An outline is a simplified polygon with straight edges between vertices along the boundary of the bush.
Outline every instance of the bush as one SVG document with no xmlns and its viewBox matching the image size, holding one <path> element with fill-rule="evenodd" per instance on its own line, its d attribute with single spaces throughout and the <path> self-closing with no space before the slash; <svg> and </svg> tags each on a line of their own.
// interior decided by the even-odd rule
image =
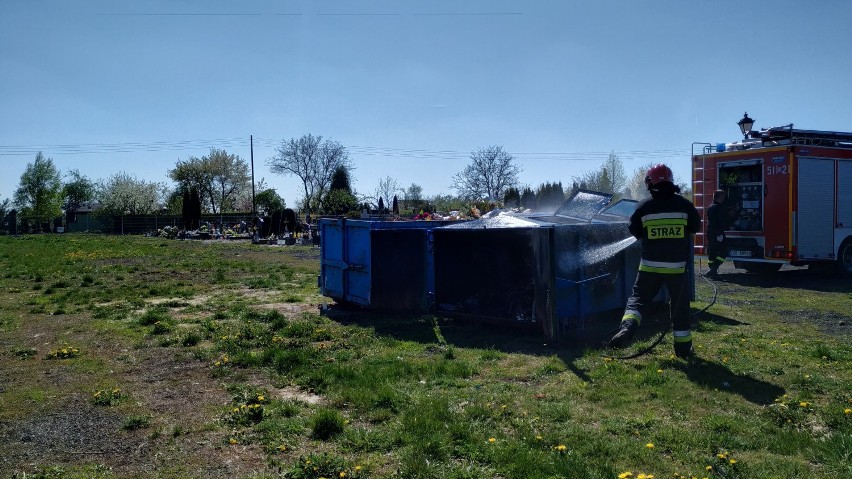
<svg viewBox="0 0 852 479">
<path fill-rule="evenodd" d="M 317 439 L 323 440 L 327 440 L 343 432 L 344 426 L 344 419 L 341 413 L 337 410 L 326 408 L 321 408 L 311 419 L 312 436 Z"/>
</svg>

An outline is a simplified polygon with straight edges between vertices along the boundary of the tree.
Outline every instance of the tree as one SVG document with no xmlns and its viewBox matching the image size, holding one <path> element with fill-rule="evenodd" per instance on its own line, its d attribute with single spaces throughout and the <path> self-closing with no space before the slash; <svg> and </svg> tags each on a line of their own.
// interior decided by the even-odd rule
<svg viewBox="0 0 852 479">
<path fill-rule="evenodd" d="M 268 159 L 267 164 L 273 173 L 285 175 L 295 175 L 302 181 L 304 192 L 303 204 L 308 211 L 318 207 L 321 200 L 330 186 L 333 174 L 341 166 L 352 169 L 346 150 L 340 143 L 318 136 L 307 134 L 298 139 L 293 138 L 283 141 L 281 145 L 276 148 L 276 156 Z"/>
<path fill-rule="evenodd" d="M 405 207 L 416 213 L 422 208 L 424 201 L 422 191 L 422 187 L 413 183 L 403 192 L 403 198 L 405 203 Z"/>
<path fill-rule="evenodd" d="M 85 176 L 80 174 L 78 170 L 71 170 L 67 173 L 69 180 L 64 185 L 62 190 L 63 202 L 62 208 L 65 210 L 66 217 L 69 222 L 74 221 L 74 217 L 77 210 L 84 204 L 91 201 L 95 193 L 95 185 Z"/>
<path fill-rule="evenodd" d="M 532 209 L 536 208 L 537 204 L 537 200 L 535 192 L 531 188 L 527 186 L 523 190 L 521 194 L 520 201 L 521 207 L 525 209 Z"/>
<path fill-rule="evenodd" d="M 238 156 L 219 149 L 211 148 L 209 155 L 201 159 L 209 165 L 212 188 L 211 202 L 213 213 L 230 211 L 234 211 L 236 199 L 240 193 L 250 186 L 250 176 L 248 164 Z"/>
<path fill-rule="evenodd" d="M 51 158 L 45 158 L 42 152 L 38 152 L 33 163 L 28 164 L 20 180 L 20 185 L 14 193 L 14 202 L 21 210 L 21 215 L 39 218 L 46 221 L 61 215 L 62 191 L 61 177 Z"/>
<path fill-rule="evenodd" d="M 185 220 L 189 226 L 187 229 L 195 230 L 201 227 L 200 223 L 202 211 L 202 203 L 198 189 L 194 187 L 190 189 L 189 202 L 187 209 L 187 216 Z"/>
<path fill-rule="evenodd" d="M 276 190 L 272 188 L 268 188 L 256 194 L 255 201 L 258 215 L 262 217 L 269 215 L 274 211 L 283 210 L 286 206 L 285 201 L 277 194 Z"/>
<path fill-rule="evenodd" d="M 0 202 L 0 226 L 2 226 L 2 222 L 6 216 L 7 214 L 11 209 L 11 203 L 9 199 L 8 198 L 1 201 Z"/>
<path fill-rule="evenodd" d="M 416 184 L 412 183 L 404 192 L 404 201 L 419 201 L 423 199 L 422 194 L 422 187 Z"/>
<path fill-rule="evenodd" d="M 17 234 L 17 217 L 16 210 L 12 209 L 11 201 L 8 198 L 0 201 L 0 231 L 4 231 L 9 234 Z"/>
<path fill-rule="evenodd" d="M 331 215 L 342 215 L 352 211 L 358 210 L 358 200 L 352 191 L 349 170 L 345 165 L 340 165 L 335 170 L 333 174 L 329 189 L 322 199 L 320 211 L 324 214 Z"/>
<path fill-rule="evenodd" d="M 326 195 L 322 203 L 321 213 L 329 215 L 343 215 L 351 211 L 357 211 L 359 208 L 359 201 L 353 194 L 344 189 L 331 189 Z"/>
<path fill-rule="evenodd" d="M 439 212 L 447 213 L 454 210 L 461 211 L 465 210 L 465 200 L 461 198 L 449 195 L 436 195 L 430 200 L 433 206 L 434 207 L 427 207 L 425 211 L 434 212 Z"/>
<path fill-rule="evenodd" d="M 193 187 L 198 189 L 200 197 L 208 210 L 213 213 L 220 213 L 226 211 L 232 211 L 236 208 L 238 198 L 246 195 L 250 187 L 250 178 L 249 167 L 246 161 L 235 155 L 219 149 L 211 148 L 209 154 L 201 158 L 191 157 L 185 161 L 178 161 L 174 169 L 169 171 L 170 178 L 178 183 L 178 189 L 189 191 Z"/>
<path fill-rule="evenodd" d="M 560 207 L 565 202 L 565 197 L 561 182 L 557 182 L 553 183 L 547 183 L 540 185 L 536 193 L 536 210 L 543 211 L 549 210 L 553 211 Z"/>
<path fill-rule="evenodd" d="M 389 176 L 388 176 L 383 179 L 380 179 L 375 191 L 375 197 L 380 200 L 390 201 L 392 197 L 403 191 L 397 181 Z"/>
<path fill-rule="evenodd" d="M 512 187 L 507 189 L 504 195 L 503 199 L 503 203 L 506 208 L 518 208 L 520 205 L 521 195 L 520 197 L 520 192 L 517 187 Z"/>
<path fill-rule="evenodd" d="M 169 177 L 177 183 L 179 190 L 188 192 L 194 188 L 198 190 L 201 200 L 207 202 L 206 209 L 212 210 L 211 200 L 213 197 L 213 173 L 208 162 L 204 158 L 190 157 L 185 161 L 178 160 L 174 169 L 169 171 Z"/>
<path fill-rule="evenodd" d="M 647 188 L 644 181 L 648 171 L 657 164 L 650 162 L 634 170 L 625 187 L 625 196 L 633 199 L 640 200 L 649 196 Z M 676 175 L 674 178 L 676 186 L 679 187 L 683 196 L 691 200 L 692 190 L 687 182 L 682 182 Z"/>
<path fill-rule="evenodd" d="M 339 165 L 335 170 L 333 174 L 329 189 L 329 191 L 336 190 L 343 190 L 347 192 L 352 193 L 350 174 L 347 167 L 343 165 Z"/>
<path fill-rule="evenodd" d="M 510 187 L 516 186 L 521 168 L 514 164 L 514 158 L 499 146 L 488 146 L 471 153 L 471 163 L 461 172 L 454 175 L 452 186 L 462 198 L 473 200 L 483 199 L 496 201 L 503 197 L 505 190 Z"/>
<path fill-rule="evenodd" d="M 630 193 L 629 198 L 640 200 L 650 195 L 649 194 L 646 186 L 644 180 L 650 168 L 654 166 L 654 163 L 648 163 L 642 166 L 641 166 L 634 171 L 627 183 L 626 188 Z"/>
<path fill-rule="evenodd" d="M 100 205 L 99 213 L 110 215 L 134 215 L 149 214 L 157 211 L 160 197 L 161 184 L 138 179 L 134 176 L 124 172 L 120 172 L 103 181 L 98 185 L 96 195 Z"/>
<path fill-rule="evenodd" d="M 628 178 L 624 171 L 623 163 L 614 152 L 611 152 L 607 160 L 601 165 L 599 169 L 585 172 L 581 176 L 573 178 L 575 182 L 580 184 L 582 188 L 607 193 L 611 193 L 617 196 L 621 195 L 624 190 L 628 185 Z"/>
</svg>

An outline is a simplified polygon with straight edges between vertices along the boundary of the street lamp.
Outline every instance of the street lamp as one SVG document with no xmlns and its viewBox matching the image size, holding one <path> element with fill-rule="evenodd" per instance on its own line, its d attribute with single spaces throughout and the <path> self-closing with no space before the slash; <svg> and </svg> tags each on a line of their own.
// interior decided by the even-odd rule
<svg viewBox="0 0 852 479">
<path fill-rule="evenodd" d="M 739 120 L 737 124 L 739 125 L 741 131 L 744 136 L 744 140 L 748 138 L 748 134 L 751 130 L 754 124 L 754 120 L 748 117 L 747 111 L 745 112 L 743 118 Z"/>
</svg>

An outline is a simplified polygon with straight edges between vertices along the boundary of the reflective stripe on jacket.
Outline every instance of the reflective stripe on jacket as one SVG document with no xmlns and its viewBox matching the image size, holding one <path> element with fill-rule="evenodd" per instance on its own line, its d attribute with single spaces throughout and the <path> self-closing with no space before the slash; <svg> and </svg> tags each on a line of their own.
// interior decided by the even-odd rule
<svg viewBox="0 0 852 479">
<path fill-rule="evenodd" d="M 686 267 L 686 262 L 689 257 L 689 236 L 698 231 L 701 219 L 694 205 L 688 200 L 676 194 L 671 194 L 648 198 L 640 202 L 631 217 L 629 228 L 631 233 L 642 241 L 642 252 L 639 271 L 674 274 L 683 273 Z"/>
</svg>

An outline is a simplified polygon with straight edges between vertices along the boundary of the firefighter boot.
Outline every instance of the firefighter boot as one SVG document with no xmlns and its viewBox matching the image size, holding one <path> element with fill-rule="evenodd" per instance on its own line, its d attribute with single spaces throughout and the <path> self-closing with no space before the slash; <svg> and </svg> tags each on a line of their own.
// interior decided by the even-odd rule
<svg viewBox="0 0 852 479">
<path fill-rule="evenodd" d="M 637 321 L 633 319 L 623 320 L 618 330 L 609 341 L 609 347 L 616 348 L 625 348 L 634 335 L 638 326 Z"/>
<path fill-rule="evenodd" d="M 686 342 L 674 342 L 674 350 L 675 354 L 678 358 L 685 359 L 691 358 L 693 356 L 694 352 L 691 340 Z"/>
</svg>

